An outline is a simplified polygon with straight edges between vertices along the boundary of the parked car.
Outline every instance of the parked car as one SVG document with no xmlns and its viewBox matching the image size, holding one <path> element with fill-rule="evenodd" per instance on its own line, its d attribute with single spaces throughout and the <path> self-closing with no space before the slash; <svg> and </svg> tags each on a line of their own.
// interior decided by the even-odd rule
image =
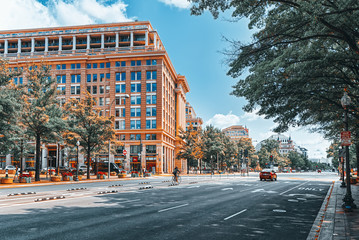
<svg viewBox="0 0 359 240">
<path fill-rule="evenodd" d="M 60 174 L 61 173 L 66 172 L 70 172 L 70 168 L 66 166 L 60 166 L 59 169 Z"/>
<path fill-rule="evenodd" d="M 277 176 L 276 172 L 272 169 L 263 169 L 260 174 L 259 177 L 260 177 L 260 181 L 269 179 L 269 180 L 273 181 L 274 180 L 276 181 L 277 180 Z"/>
<path fill-rule="evenodd" d="M 27 172 L 32 171 L 36 171 L 36 168 L 34 167 L 27 167 L 23 170 Z"/>
<path fill-rule="evenodd" d="M 320 173 L 322 172 L 321 169 L 318 169 L 317 172 Z"/>
<path fill-rule="evenodd" d="M 17 168 L 15 166 L 11 165 L 7 165 L 5 168 L 5 170 L 16 170 Z"/>
<path fill-rule="evenodd" d="M 98 171 L 104 172 L 108 172 L 108 162 L 100 162 L 102 163 L 98 163 Z M 111 162 L 110 165 L 110 172 L 116 172 L 117 174 L 121 172 L 122 168 L 121 170 L 116 163 Z"/>
<path fill-rule="evenodd" d="M 87 174 L 87 165 L 79 165 L 79 171 L 86 172 Z M 92 167 L 90 165 L 90 173 L 92 171 Z"/>
</svg>

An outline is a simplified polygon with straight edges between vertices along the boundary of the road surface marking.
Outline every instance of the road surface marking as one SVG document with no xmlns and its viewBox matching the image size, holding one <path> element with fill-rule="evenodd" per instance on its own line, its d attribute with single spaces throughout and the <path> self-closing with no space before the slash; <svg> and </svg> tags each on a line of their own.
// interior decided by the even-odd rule
<svg viewBox="0 0 359 240">
<path fill-rule="evenodd" d="M 309 182 L 308 180 L 307 182 L 305 182 L 299 185 L 285 191 L 279 194 L 279 195 L 283 195 L 283 194 L 288 192 L 296 188 L 298 188 L 298 187 L 303 185 Z"/>
<path fill-rule="evenodd" d="M 191 186 L 186 188 L 189 188 L 187 189 L 195 188 L 199 188 L 201 186 Z"/>
<path fill-rule="evenodd" d="M 174 209 L 182 207 L 189 205 L 190 204 L 185 204 L 181 205 L 169 208 L 160 210 L 157 212 L 162 212 Z"/>
<path fill-rule="evenodd" d="M 224 218 L 224 222 L 225 221 L 240 214 L 248 210 L 246 209 L 243 210 L 230 216 L 226 218 Z"/>
<path fill-rule="evenodd" d="M 233 188 L 226 188 L 222 189 L 222 191 L 231 190 L 233 190 Z"/>
<path fill-rule="evenodd" d="M 273 212 L 277 212 L 284 213 L 286 212 L 286 210 L 278 209 L 273 209 Z"/>
</svg>

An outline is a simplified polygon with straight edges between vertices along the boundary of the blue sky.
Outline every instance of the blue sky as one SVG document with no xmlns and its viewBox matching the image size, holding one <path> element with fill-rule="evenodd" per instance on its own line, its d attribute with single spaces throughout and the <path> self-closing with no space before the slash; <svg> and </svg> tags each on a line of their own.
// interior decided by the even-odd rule
<svg viewBox="0 0 359 240">
<path fill-rule="evenodd" d="M 226 76 L 228 69 L 225 63 L 226 58 L 221 52 L 231 46 L 223 37 L 244 42 L 249 42 L 251 38 L 251 33 L 248 29 L 246 19 L 235 23 L 227 21 L 231 13 L 224 13 L 216 20 L 208 13 L 198 16 L 190 16 L 189 5 L 186 0 L 12 0 L 2 4 L 3 11 L 0 17 L 0 29 L 4 30 L 54 26 L 75 25 L 129 21 L 150 21 L 152 25 L 158 32 L 163 43 L 177 72 L 186 76 L 191 90 L 187 97 L 199 117 L 203 118 L 205 124 L 211 124 L 217 127 L 222 128 L 234 125 L 244 125 L 248 127 L 252 138 L 255 144 L 273 134 L 270 130 L 276 125 L 270 120 L 264 120 L 264 118 L 253 113 L 244 113 L 242 107 L 245 103 L 244 99 L 231 96 L 232 86 L 239 80 Z M 291 128 L 285 135 L 290 136 L 298 145 L 308 148 L 310 157 L 325 157 L 325 149 L 329 146 L 329 142 L 325 140 L 318 134 L 312 134 L 302 128 Z"/>
</svg>

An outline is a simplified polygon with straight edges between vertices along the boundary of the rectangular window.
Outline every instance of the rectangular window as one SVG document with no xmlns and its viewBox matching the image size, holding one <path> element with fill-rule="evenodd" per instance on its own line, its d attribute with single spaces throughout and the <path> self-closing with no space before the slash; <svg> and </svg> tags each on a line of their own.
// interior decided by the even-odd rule
<svg viewBox="0 0 359 240">
<path fill-rule="evenodd" d="M 80 86 L 71 86 L 71 93 L 72 95 L 76 95 L 80 94 Z"/>
<path fill-rule="evenodd" d="M 133 129 L 141 129 L 141 121 L 139 120 L 131 120 L 130 123 L 130 128 Z"/>
<path fill-rule="evenodd" d="M 124 130 L 125 128 L 125 120 L 117 120 L 119 121 L 115 121 L 115 129 L 118 130 Z"/>
<path fill-rule="evenodd" d="M 100 76 L 100 82 L 102 82 L 104 78 L 104 73 L 101 73 Z"/>
<path fill-rule="evenodd" d="M 118 96 L 116 96 L 115 101 L 116 103 L 114 104 L 119 105 L 125 105 L 126 103 L 126 99 L 122 97 Z"/>
<path fill-rule="evenodd" d="M 99 99 L 99 106 L 104 106 L 104 99 L 105 98 L 101 97 Z"/>
<path fill-rule="evenodd" d="M 91 64 L 89 63 L 85 66 L 88 66 L 85 68 L 90 69 L 91 69 Z"/>
<path fill-rule="evenodd" d="M 135 134 L 130 134 L 130 140 L 135 140 Z"/>
<path fill-rule="evenodd" d="M 104 94 L 104 86 L 102 85 L 100 86 L 99 87 L 99 94 Z"/>
<path fill-rule="evenodd" d="M 141 66 L 141 60 L 137 60 L 136 63 L 137 66 Z"/>
<path fill-rule="evenodd" d="M 61 70 L 61 65 L 56 65 L 56 70 Z"/>
<path fill-rule="evenodd" d="M 97 65 L 98 67 L 97 63 L 93 63 L 93 69 L 97 69 Z"/>
<path fill-rule="evenodd" d="M 77 63 L 76 66 L 77 69 L 80 69 L 81 68 L 81 64 L 79 63 Z"/>
<path fill-rule="evenodd" d="M 61 66 L 64 71 L 66 68 L 66 64 L 62 64 L 62 66 Z"/>
<path fill-rule="evenodd" d="M 115 116 L 118 117 L 125 117 L 125 108 L 119 108 L 115 109 L 116 113 L 115 111 Z"/>
<path fill-rule="evenodd" d="M 126 65 L 126 61 L 121 61 L 121 67 L 125 67 Z"/>
<path fill-rule="evenodd" d="M 157 71 L 147 71 L 146 74 L 146 79 L 149 80 L 156 80 L 157 78 Z"/>
<path fill-rule="evenodd" d="M 141 134 L 136 134 L 136 140 L 141 140 Z"/>
<path fill-rule="evenodd" d="M 150 153 L 155 154 L 156 152 L 156 145 L 146 145 L 146 153 Z"/>
<path fill-rule="evenodd" d="M 137 84 L 131 84 L 131 92 L 141 92 L 141 84 L 139 83 Z"/>
<path fill-rule="evenodd" d="M 87 82 L 91 82 L 91 74 L 87 74 Z"/>
<path fill-rule="evenodd" d="M 145 139 L 147 140 L 151 140 L 151 134 L 146 134 L 146 138 Z"/>
<path fill-rule="evenodd" d="M 105 63 L 100 63 L 100 68 L 105 68 Z"/>
<path fill-rule="evenodd" d="M 156 120 L 146 120 L 146 129 L 156 129 Z"/>
<path fill-rule="evenodd" d="M 118 93 L 125 93 L 126 91 L 126 85 L 124 84 L 120 84 L 116 85 L 116 87 L 115 92 Z"/>
<path fill-rule="evenodd" d="M 141 80 L 141 72 L 140 71 L 138 72 L 131 72 L 131 80 Z"/>
<path fill-rule="evenodd" d="M 57 91 L 59 95 L 65 95 L 66 93 L 66 87 L 64 86 L 60 86 L 62 87 L 57 87 Z"/>
<path fill-rule="evenodd" d="M 156 140 L 156 134 L 151 134 L 152 136 L 152 140 Z"/>
<path fill-rule="evenodd" d="M 75 69 L 76 67 L 76 65 L 75 64 L 71 64 L 71 69 Z"/>
<path fill-rule="evenodd" d="M 146 116 L 156 116 L 156 107 L 147 107 L 146 110 Z"/>
<path fill-rule="evenodd" d="M 59 84 L 64 83 L 62 84 L 66 83 L 66 75 L 58 75 L 56 76 L 57 80 L 57 84 L 58 82 Z"/>
<path fill-rule="evenodd" d="M 155 83 L 147 83 L 146 86 L 146 91 L 149 92 L 156 92 L 157 88 L 157 84 Z"/>
<path fill-rule="evenodd" d="M 146 60 L 146 65 L 157 65 L 157 60 Z"/>
<path fill-rule="evenodd" d="M 110 73 L 106 73 L 106 79 L 110 79 L 111 74 Z"/>
<path fill-rule="evenodd" d="M 97 86 L 93 86 L 92 90 L 92 94 L 97 94 Z"/>
<path fill-rule="evenodd" d="M 97 82 L 97 74 L 93 74 L 93 80 L 92 78 L 93 82 Z"/>
<path fill-rule="evenodd" d="M 126 79 L 126 72 L 119 72 L 115 73 L 116 75 L 116 81 L 125 81 Z"/>
<path fill-rule="evenodd" d="M 81 81 L 81 75 L 77 74 L 79 75 L 71 75 L 71 83 L 80 83 Z"/>
<path fill-rule="evenodd" d="M 137 117 L 141 116 L 141 108 L 138 107 L 136 108 L 131 107 L 131 115 L 129 116 L 133 117 Z"/>
<path fill-rule="evenodd" d="M 135 66 L 136 65 L 136 61 L 132 60 L 131 62 L 131 66 Z"/>
<path fill-rule="evenodd" d="M 156 95 L 147 95 L 146 98 L 146 104 L 156 104 Z"/>
<path fill-rule="evenodd" d="M 110 62 L 106 62 L 106 68 L 110 68 L 111 67 L 111 63 Z"/>
<path fill-rule="evenodd" d="M 132 105 L 136 105 L 137 103 L 137 105 L 141 104 L 141 96 L 131 96 L 131 103 Z"/>
<path fill-rule="evenodd" d="M 90 93 L 91 93 L 91 86 L 87 86 L 87 92 Z"/>
</svg>

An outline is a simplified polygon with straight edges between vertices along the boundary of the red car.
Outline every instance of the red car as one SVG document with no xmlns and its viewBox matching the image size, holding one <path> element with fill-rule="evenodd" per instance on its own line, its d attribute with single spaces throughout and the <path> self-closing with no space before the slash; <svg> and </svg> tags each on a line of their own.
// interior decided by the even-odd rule
<svg viewBox="0 0 359 240">
<path fill-rule="evenodd" d="M 259 178 L 260 176 L 260 181 L 269 179 L 269 180 L 273 181 L 274 180 L 276 181 L 277 180 L 277 176 L 276 172 L 272 169 L 263 169 L 260 173 Z"/>
</svg>

